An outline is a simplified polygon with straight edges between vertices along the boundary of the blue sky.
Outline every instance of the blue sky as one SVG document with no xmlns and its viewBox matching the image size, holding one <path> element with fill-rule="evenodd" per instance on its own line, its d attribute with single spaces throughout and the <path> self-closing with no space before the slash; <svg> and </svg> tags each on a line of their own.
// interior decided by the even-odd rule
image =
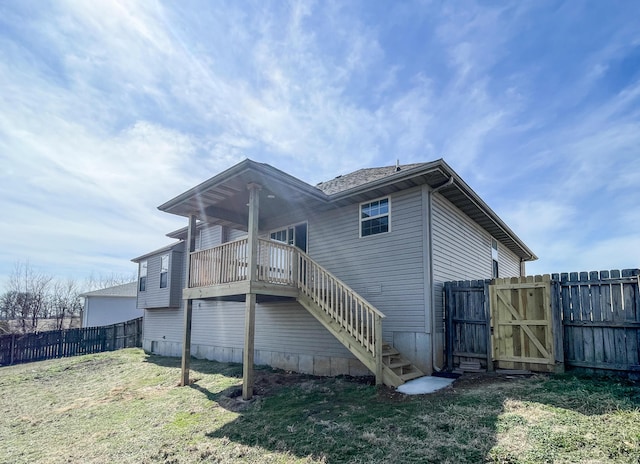
<svg viewBox="0 0 640 464">
<path fill-rule="evenodd" d="M 186 225 L 186 220 L 156 211 L 158 205 L 246 157 L 271 164 L 312 184 L 364 167 L 427 161 L 443 157 L 541 258 L 527 267 L 533 273 L 640 267 L 640 1 L 625 1 L 339 1 L 297 2 L 275 1 L 74 1 L 4 0 L 0 5 L 0 283 L 18 261 L 28 260 L 37 269 L 63 277 L 136 272 L 131 258 L 169 243 L 164 233 Z"/>
</svg>

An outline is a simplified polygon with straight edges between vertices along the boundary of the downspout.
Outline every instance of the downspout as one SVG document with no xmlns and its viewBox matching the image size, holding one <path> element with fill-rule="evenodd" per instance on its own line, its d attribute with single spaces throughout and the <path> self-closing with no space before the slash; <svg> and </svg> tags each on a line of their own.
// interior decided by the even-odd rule
<svg viewBox="0 0 640 464">
<path fill-rule="evenodd" d="M 432 212 L 433 206 L 433 194 L 436 193 L 443 188 L 452 185 L 454 182 L 454 177 L 450 176 L 448 180 L 442 184 L 431 189 L 428 196 L 428 207 L 429 213 L 428 222 L 429 244 L 428 242 L 429 252 L 429 278 L 431 305 L 431 332 L 432 354 L 432 367 L 436 372 L 440 372 L 443 368 L 442 366 L 438 367 L 436 364 L 435 334 L 436 328 L 435 301 L 433 269 L 433 239 L 432 230 L 433 216 Z"/>
</svg>

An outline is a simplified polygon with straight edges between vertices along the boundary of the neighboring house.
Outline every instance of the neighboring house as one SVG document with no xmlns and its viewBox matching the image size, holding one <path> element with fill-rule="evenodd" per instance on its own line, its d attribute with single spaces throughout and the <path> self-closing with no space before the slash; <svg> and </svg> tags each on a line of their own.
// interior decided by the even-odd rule
<svg viewBox="0 0 640 464">
<path fill-rule="evenodd" d="M 85 293 L 80 295 L 84 300 L 84 309 L 83 314 L 82 327 L 91 327 L 109 325 L 123 322 L 143 316 L 143 311 L 137 308 L 136 302 L 137 292 L 137 286 L 136 282 L 132 282 L 126 284 L 114 286 Z"/>
<path fill-rule="evenodd" d="M 537 257 L 443 160 L 408 165 L 363 169 L 313 186 L 270 166 L 247 159 L 160 206 L 159 210 L 189 218 L 187 227 L 167 235 L 178 243 L 135 259 L 139 264 L 138 308 L 144 309 L 144 348 L 150 352 L 173 356 L 183 355 L 183 338 L 191 339 L 190 353 L 196 357 L 253 364 L 264 364 L 298 372 L 326 375 L 374 373 L 384 383 L 395 385 L 443 366 L 444 338 L 442 284 L 447 281 L 524 275 L 524 263 Z M 192 320 L 190 333 L 185 331 L 185 321 Z"/>
</svg>

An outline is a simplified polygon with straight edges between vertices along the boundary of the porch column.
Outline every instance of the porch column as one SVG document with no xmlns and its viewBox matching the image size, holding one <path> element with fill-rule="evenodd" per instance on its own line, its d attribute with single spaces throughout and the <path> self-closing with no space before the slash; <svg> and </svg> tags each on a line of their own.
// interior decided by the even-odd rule
<svg viewBox="0 0 640 464">
<path fill-rule="evenodd" d="M 248 400 L 252 398 L 254 377 L 253 373 L 254 357 L 255 317 L 256 293 L 248 293 L 246 296 L 245 319 L 245 326 L 243 360 L 243 399 Z M 251 282 L 257 280 L 258 242 L 259 198 L 260 185 L 255 183 L 251 183 L 246 186 L 249 190 L 248 245 L 247 279 Z"/>
<path fill-rule="evenodd" d="M 184 310 L 184 328 L 181 371 L 181 377 L 180 386 L 189 386 L 189 376 L 191 349 L 192 304 L 194 300 L 190 299 L 183 300 Z M 195 251 L 196 227 L 196 215 L 190 215 L 189 218 L 187 241 L 185 284 L 185 288 L 189 288 L 190 282 L 190 268 L 191 252 Z"/>
</svg>

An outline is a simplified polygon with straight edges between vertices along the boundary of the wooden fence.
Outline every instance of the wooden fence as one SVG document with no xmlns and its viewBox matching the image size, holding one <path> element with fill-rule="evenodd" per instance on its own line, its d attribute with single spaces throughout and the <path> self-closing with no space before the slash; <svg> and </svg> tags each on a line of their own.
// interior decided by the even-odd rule
<svg viewBox="0 0 640 464">
<path fill-rule="evenodd" d="M 640 308 L 639 269 L 551 274 L 550 304 L 552 317 L 560 321 L 561 330 L 554 336 L 560 338 L 562 343 L 560 349 L 565 366 L 640 373 Z M 447 359 L 450 367 L 471 359 L 479 359 L 484 367 L 492 369 L 495 359 L 491 346 L 491 311 L 489 300 L 489 287 L 492 281 L 447 282 L 444 287 L 447 331 Z"/>
<path fill-rule="evenodd" d="M 446 282 L 444 286 L 445 299 L 447 346 L 447 363 L 449 367 L 459 364 L 459 360 L 468 358 L 481 360 L 482 365 L 489 370 L 493 370 L 493 364 L 491 360 L 491 339 L 489 289 L 490 280 L 475 280 L 472 281 Z"/>
<path fill-rule="evenodd" d="M 81 328 L 21 334 L 11 334 L 0 336 L 0 366 L 94 353 L 109 351 L 125 348 L 142 346 L 142 318 L 138 318 L 129 321 L 108 326 Z"/>
</svg>

